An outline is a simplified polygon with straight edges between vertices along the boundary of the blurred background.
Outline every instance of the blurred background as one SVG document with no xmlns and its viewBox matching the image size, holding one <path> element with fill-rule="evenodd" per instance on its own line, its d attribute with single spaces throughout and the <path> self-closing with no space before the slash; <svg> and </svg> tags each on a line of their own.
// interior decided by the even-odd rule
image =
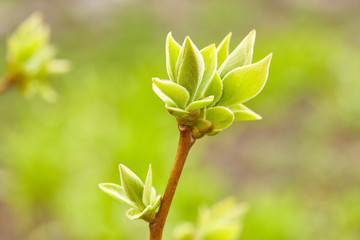
<svg viewBox="0 0 360 240">
<path fill-rule="evenodd" d="M 73 67 L 71 72 L 51 82 L 60 96 L 56 104 L 49 104 L 38 98 L 28 101 L 15 90 L 0 96 L 0 240 L 147 239 L 148 233 L 147 224 L 141 221 L 131 222 L 124 215 L 126 207 L 99 190 L 97 184 L 101 182 L 119 183 L 118 163 L 123 163 L 144 179 L 150 162 L 153 166 L 155 186 L 160 193 L 164 191 L 177 146 L 178 132 L 175 119 L 167 113 L 161 100 L 152 92 L 151 77 L 167 78 L 165 66 L 165 37 L 170 30 L 179 43 L 188 34 L 200 49 L 213 42 L 218 44 L 229 31 L 233 32 L 231 51 L 252 28 L 257 30 L 254 61 L 260 60 L 270 52 L 274 53 L 267 85 L 259 96 L 249 102 L 248 106 L 264 117 L 258 122 L 238 122 L 216 137 L 205 137 L 197 142 L 190 155 L 177 191 L 165 230 L 165 239 L 171 239 L 172 229 L 182 221 L 195 221 L 198 207 L 203 204 L 211 205 L 232 194 L 250 207 L 244 219 L 241 240 L 360 240 L 360 2 L 356 0 L 291 0 L 287 1 L 183 0 L 171 1 L 149 0 L 0 0 L 0 73 L 4 70 L 6 36 L 34 11 L 41 11 L 52 28 L 52 42 L 58 46 L 59 57 L 70 59 Z"/>
</svg>

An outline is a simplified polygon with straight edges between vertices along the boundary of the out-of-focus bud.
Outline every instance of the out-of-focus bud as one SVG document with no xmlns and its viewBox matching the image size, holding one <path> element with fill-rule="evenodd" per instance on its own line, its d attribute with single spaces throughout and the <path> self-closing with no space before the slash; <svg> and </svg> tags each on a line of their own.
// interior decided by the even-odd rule
<svg viewBox="0 0 360 240">
<path fill-rule="evenodd" d="M 48 82 L 48 76 L 55 74 L 61 74 L 67 72 L 70 68 L 70 63 L 66 60 L 61 60 L 55 59 L 56 51 L 54 47 L 50 43 L 50 28 L 43 21 L 41 14 L 37 13 L 34 13 L 19 26 L 13 34 L 8 37 L 7 42 L 6 71 L 5 80 L 10 82 L 26 95 L 32 95 L 39 94 L 49 101 L 53 100 L 56 95 L 49 85 Z"/>
</svg>

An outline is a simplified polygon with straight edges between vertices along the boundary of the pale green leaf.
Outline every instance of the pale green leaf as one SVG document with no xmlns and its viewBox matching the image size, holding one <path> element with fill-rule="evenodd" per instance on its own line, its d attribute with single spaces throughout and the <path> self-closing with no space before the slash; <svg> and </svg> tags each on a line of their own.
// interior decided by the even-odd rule
<svg viewBox="0 0 360 240">
<path fill-rule="evenodd" d="M 171 107 L 167 105 L 166 104 L 166 108 L 168 112 L 172 115 L 180 117 L 184 117 L 188 115 L 189 113 L 189 112 L 175 107 Z"/>
<path fill-rule="evenodd" d="M 171 32 L 169 32 L 167 36 L 166 43 L 166 67 L 168 75 L 171 80 L 176 83 L 177 82 L 175 72 L 176 63 L 181 49 L 181 47 L 173 38 Z"/>
<path fill-rule="evenodd" d="M 234 115 L 228 108 L 224 107 L 221 107 L 217 106 L 219 107 L 214 107 L 207 109 L 206 114 L 206 119 L 210 121 L 214 124 L 214 128 L 215 130 L 219 129 L 223 129 L 226 128 L 231 125 L 234 120 Z"/>
<path fill-rule="evenodd" d="M 223 84 L 218 74 L 219 73 L 215 73 L 215 74 L 205 93 L 205 96 L 209 96 L 213 95 L 214 97 L 214 99 L 211 105 L 212 106 L 216 104 L 218 102 L 222 95 Z"/>
<path fill-rule="evenodd" d="M 152 86 L 153 90 L 157 95 L 166 105 L 170 107 L 175 107 L 176 109 L 177 105 L 170 97 L 169 97 L 165 94 L 153 83 Z"/>
<path fill-rule="evenodd" d="M 214 136 L 218 134 L 223 130 L 219 129 L 214 129 L 214 130 L 208 133 L 205 134 L 209 136 Z"/>
<path fill-rule="evenodd" d="M 220 67 L 218 71 L 219 74 L 221 79 L 223 79 L 225 75 L 234 69 L 240 67 L 251 64 L 252 59 L 255 40 L 256 33 L 255 30 L 252 30 L 235 49 L 226 59 Z"/>
<path fill-rule="evenodd" d="M 153 89 L 156 94 L 168 105 L 172 107 L 178 107 L 184 109 L 189 98 L 189 94 L 187 90 L 183 87 L 179 85 L 168 80 L 161 80 L 157 78 L 153 78 Z"/>
<path fill-rule="evenodd" d="M 143 192 L 144 188 L 144 185 L 140 179 L 129 169 L 125 166 L 121 164 L 119 165 L 120 173 L 121 183 L 125 193 L 129 200 L 130 200 L 135 203 L 138 208 L 140 209 L 144 209 L 145 207 L 142 201 Z"/>
<path fill-rule="evenodd" d="M 237 105 L 230 106 L 229 109 L 234 113 L 235 117 L 235 121 L 245 121 L 258 120 L 262 119 L 262 117 L 245 106 L 241 104 L 235 104 Z"/>
<path fill-rule="evenodd" d="M 205 67 L 204 73 L 198 88 L 196 92 L 195 97 L 194 99 L 197 100 L 202 98 L 208 86 L 213 78 L 216 71 L 217 62 L 216 49 L 215 44 L 213 44 L 206 47 L 200 51 L 202 55 L 204 61 Z"/>
<path fill-rule="evenodd" d="M 198 109 L 201 109 L 209 105 L 213 102 L 214 98 L 214 96 L 209 96 L 201 100 L 195 101 L 189 104 L 187 108 L 186 107 L 186 111 L 191 112 Z"/>
<path fill-rule="evenodd" d="M 123 190 L 122 186 L 116 185 L 118 184 L 108 183 L 102 183 L 100 184 L 99 185 L 100 189 L 117 200 L 119 200 L 127 204 L 132 207 L 135 207 L 136 209 L 136 205 L 133 202 L 128 199 Z"/>
<path fill-rule="evenodd" d="M 187 89 L 190 95 L 190 101 L 192 101 L 196 90 L 203 76 L 204 72 L 204 61 L 200 52 L 190 39 L 189 37 L 186 37 L 181 50 L 177 61 L 176 68 L 177 83 Z"/>
<path fill-rule="evenodd" d="M 139 211 L 138 209 L 133 208 L 129 209 L 126 213 L 126 216 L 131 220 L 135 220 L 142 219 L 147 220 L 145 219 L 147 214 L 149 214 L 149 211 L 151 211 L 151 207 L 150 205 L 146 207 L 143 211 Z"/>
<path fill-rule="evenodd" d="M 229 48 L 230 40 L 232 35 L 231 31 L 222 41 L 217 48 L 217 69 L 219 68 L 228 56 L 229 52 Z"/>
<path fill-rule="evenodd" d="M 156 196 L 156 191 L 154 187 L 151 188 L 150 202 L 152 203 L 154 200 Z"/>
<path fill-rule="evenodd" d="M 236 69 L 227 74 L 223 80 L 223 94 L 220 100 L 216 105 L 223 106 L 230 106 L 236 104 L 245 102 L 255 97 L 263 88 L 266 82 L 268 76 L 270 61 L 271 61 L 272 53 L 262 60 L 256 63 L 242 67 Z"/>
<path fill-rule="evenodd" d="M 150 205 L 151 201 L 152 183 L 152 170 L 151 165 L 150 163 L 146 179 L 144 186 L 143 196 L 142 200 L 145 205 L 145 206 Z"/>
<path fill-rule="evenodd" d="M 157 195 L 159 196 L 156 196 L 156 199 L 155 197 L 151 204 L 151 210 L 155 210 L 160 206 L 161 202 L 161 195 Z"/>
</svg>

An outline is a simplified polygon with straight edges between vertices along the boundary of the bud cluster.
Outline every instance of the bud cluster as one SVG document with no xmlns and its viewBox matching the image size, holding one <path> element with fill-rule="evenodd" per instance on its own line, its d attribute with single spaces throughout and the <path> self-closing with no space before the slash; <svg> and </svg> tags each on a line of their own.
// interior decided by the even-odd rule
<svg viewBox="0 0 360 240">
<path fill-rule="evenodd" d="M 268 76 L 268 72 L 272 54 L 257 62 L 252 64 L 252 59 L 255 40 L 255 30 L 252 30 L 245 38 L 229 55 L 229 46 L 231 33 L 227 35 L 223 41 L 217 47 L 213 44 L 199 50 L 188 36 L 181 46 L 174 40 L 170 32 L 166 40 L 166 67 L 169 80 L 162 80 L 158 78 L 153 78 L 153 90 L 165 103 L 166 108 L 170 114 L 176 117 L 179 124 L 191 126 L 194 138 L 200 138 L 205 135 L 215 135 L 231 125 L 235 121 L 258 120 L 262 118 L 260 116 L 242 104 L 253 98 L 261 91 L 265 84 Z"/>
</svg>

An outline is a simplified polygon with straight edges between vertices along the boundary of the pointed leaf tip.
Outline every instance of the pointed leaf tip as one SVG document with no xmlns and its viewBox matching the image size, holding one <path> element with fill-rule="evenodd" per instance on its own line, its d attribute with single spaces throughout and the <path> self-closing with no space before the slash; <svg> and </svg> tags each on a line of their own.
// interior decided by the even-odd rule
<svg viewBox="0 0 360 240">
<path fill-rule="evenodd" d="M 267 80 L 271 58 L 272 54 L 270 54 L 260 61 L 256 63 L 242 67 L 237 68 L 232 71 L 224 77 L 223 82 L 223 92 L 222 96 L 217 105 L 222 106 L 230 106 L 236 104 L 245 102 L 253 98 L 260 93 L 264 86 Z"/>
<path fill-rule="evenodd" d="M 181 46 L 174 40 L 172 36 L 172 32 L 169 32 L 166 39 L 166 67 L 168 75 L 171 81 L 175 82 L 175 84 L 177 80 L 176 79 L 175 69 L 177 61 L 181 48 Z"/>
<path fill-rule="evenodd" d="M 228 56 L 229 54 L 229 47 L 232 34 L 232 32 L 229 32 L 222 41 L 217 48 L 217 69 L 220 67 Z"/>
<path fill-rule="evenodd" d="M 151 200 L 152 184 L 152 168 L 150 163 L 145 183 L 144 188 L 142 200 L 145 206 L 147 206 L 151 204 Z"/>
<path fill-rule="evenodd" d="M 128 168 L 122 164 L 119 165 L 120 173 L 121 183 L 125 193 L 128 198 L 133 202 L 134 202 L 139 209 L 144 209 L 145 207 L 142 201 L 143 192 L 144 188 L 144 184 L 142 182 L 137 176 L 135 173 L 134 173 Z"/>
<path fill-rule="evenodd" d="M 230 107 L 228 108 L 234 113 L 235 117 L 235 121 L 248 121 L 257 120 L 261 120 L 262 118 L 261 116 L 250 109 L 242 104 L 238 104 Z"/>
<path fill-rule="evenodd" d="M 223 79 L 225 75 L 234 69 L 243 66 L 251 64 L 252 59 L 253 55 L 254 44 L 255 44 L 256 31 L 252 30 L 241 42 L 235 49 L 226 59 L 222 65 L 220 67 L 218 71 L 221 78 L 222 79 Z"/>
<path fill-rule="evenodd" d="M 184 41 L 177 61 L 175 71 L 177 78 L 177 83 L 187 89 L 190 95 L 190 101 L 192 101 L 199 84 L 203 76 L 204 72 L 204 61 L 202 56 L 200 52 L 197 48 L 192 42 L 190 38 L 187 36 Z"/>
</svg>

